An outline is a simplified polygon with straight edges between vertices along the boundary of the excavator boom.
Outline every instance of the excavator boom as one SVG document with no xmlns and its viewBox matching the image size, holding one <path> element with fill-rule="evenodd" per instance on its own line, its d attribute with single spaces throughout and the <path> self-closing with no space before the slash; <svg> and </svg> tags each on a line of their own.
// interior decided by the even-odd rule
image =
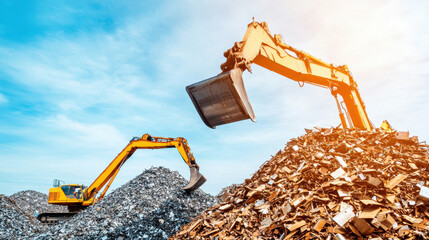
<svg viewBox="0 0 429 240">
<path fill-rule="evenodd" d="M 116 176 L 121 167 L 132 155 L 137 149 L 152 149 L 175 148 L 178 150 L 186 164 L 189 166 L 191 174 L 191 179 L 189 184 L 183 188 L 186 191 L 192 191 L 200 187 L 205 181 L 205 179 L 203 175 L 198 172 L 199 168 L 193 156 L 185 138 L 167 138 L 150 136 L 148 133 L 139 138 L 133 138 L 129 143 L 97 178 L 88 188 L 85 195 L 87 199 L 93 199 L 96 194 L 104 187 L 103 193 L 98 197 L 97 201 L 101 199 Z M 84 205 L 90 205 L 91 203 L 85 201 Z"/>
<path fill-rule="evenodd" d="M 186 89 L 195 107 L 206 125 L 212 128 L 220 125 L 247 119 L 255 120 L 255 116 L 247 96 L 242 79 L 242 72 L 246 70 L 251 71 L 251 64 L 255 63 L 261 66 L 300 83 L 307 83 L 329 89 L 336 100 L 341 122 L 344 128 L 351 127 L 370 130 L 374 129 L 366 112 L 364 104 L 357 89 L 357 85 L 346 65 L 342 66 L 334 66 L 283 43 L 280 35 L 272 36 L 265 22 L 253 22 L 249 24 L 243 40 L 235 43 L 233 47 L 225 52 L 226 62 L 221 65 L 222 73 L 212 78 L 187 86 Z M 347 126 L 343 111 L 342 103 L 344 103 L 349 126 Z M 337 97 L 339 94 L 343 101 L 340 105 Z"/>
</svg>

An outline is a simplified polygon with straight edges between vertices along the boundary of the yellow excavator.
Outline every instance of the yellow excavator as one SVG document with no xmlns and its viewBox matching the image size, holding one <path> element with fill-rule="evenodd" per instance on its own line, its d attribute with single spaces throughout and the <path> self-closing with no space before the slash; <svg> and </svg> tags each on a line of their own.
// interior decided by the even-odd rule
<svg viewBox="0 0 429 240">
<path fill-rule="evenodd" d="M 235 43 L 233 47 L 225 52 L 226 62 L 221 65 L 222 72 L 215 77 L 187 86 L 186 89 L 195 107 L 203 121 L 208 127 L 213 128 L 220 125 L 247 119 L 255 120 L 255 115 L 247 96 L 243 82 L 242 75 L 243 71 L 247 70 L 251 73 L 251 64 L 254 63 L 297 82 L 302 86 L 306 83 L 322 87 L 328 88 L 335 99 L 343 128 L 356 128 L 370 130 L 374 128 L 367 115 L 363 101 L 358 91 L 357 85 L 347 65 L 335 66 L 324 62 L 306 53 L 284 43 L 281 36 L 277 34 L 272 36 L 265 22 L 260 23 L 253 21 L 249 25 L 242 41 Z M 385 130 L 391 131 L 390 125 L 385 121 L 382 126 Z M 341 103 L 338 99 L 338 94 L 342 99 Z"/>
<path fill-rule="evenodd" d="M 195 190 L 205 183 L 206 179 L 199 171 L 199 167 L 189 147 L 186 139 L 180 137 L 176 138 L 171 138 L 155 137 L 145 133 L 141 138 L 136 137 L 131 140 L 128 144 L 113 160 L 107 167 L 95 180 L 89 187 L 77 184 L 61 184 L 63 181 L 54 181 L 54 187 L 50 188 L 48 201 L 50 204 L 63 205 L 67 206 L 69 212 L 63 213 L 40 213 L 37 217 L 42 223 L 51 223 L 61 221 L 71 217 L 80 211 L 102 199 L 112 183 L 122 166 L 133 154 L 138 149 L 153 149 L 176 148 L 190 169 L 190 180 L 187 186 L 183 187 L 186 192 L 190 192 Z M 97 195 L 101 190 L 101 194 L 97 197 Z"/>
</svg>

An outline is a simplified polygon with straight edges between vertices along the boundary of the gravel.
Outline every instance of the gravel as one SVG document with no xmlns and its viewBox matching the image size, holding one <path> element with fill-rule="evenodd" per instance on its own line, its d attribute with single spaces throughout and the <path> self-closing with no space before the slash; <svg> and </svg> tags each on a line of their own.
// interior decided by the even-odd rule
<svg viewBox="0 0 429 240">
<path fill-rule="evenodd" d="M 35 191 L 31 190 L 27 190 L 25 191 L 21 191 L 10 196 L 10 199 L 14 201 L 18 207 L 26 213 L 32 216 L 35 216 L 40 213 L 45 212 L 67 212 L 67 207 L 65 206 L 53 205 L 48 203 L 48 195 Z"/>
<path fill-rule="evenodd" d="M 1 194 L 0 225 L 0 239 L 139 239 L 166 239 L 177 231 L 183 225 L 189 222 L 205 210 L 218 202 L 216 197 L 205 193 L 199 189 L 189 194 L 180 189 L 188 183 L 178 172 L 161 167 L 152 167 L 106 196 L 100 201 L 76 215 L 71 219 L 52 226 L 42 225 L 33 217 L 35 213 L 54 210 L 47 204 L 47 195 L 33 191 L 24 191 L 16 193 L 9 198 Z M 61 207 L 55 210 L 64 211 Z M 33 195 L 38 197 L 29 198 Z"/>
<path fill-rule="evenodd" d="M 28 239 L 29 236 L 37 234 L 47 229 L 47 227 L 42 225 L 40 222 L 31 215 L 20 209 L 12 199 L 4 195 L 0 195 L 0 239 Z"/>
</svg>

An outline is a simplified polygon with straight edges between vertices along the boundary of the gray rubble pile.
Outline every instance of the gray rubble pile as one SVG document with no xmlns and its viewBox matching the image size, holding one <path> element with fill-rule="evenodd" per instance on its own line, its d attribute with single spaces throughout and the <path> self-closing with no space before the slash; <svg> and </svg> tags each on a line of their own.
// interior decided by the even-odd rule
<svg viewBox="0 0 429 240">
<path fill-rule="evenodd" d="M 10 199 L 14 201 L 19 208 L 29 215 L 34 216 L 37 214 L 45 212 L 67 212 L 67 207 L 65 206 L 53 205 L 48 203 L 48 197 L 46 194 L 31 190 L 24 190 L 26 191 L 21 191 L 14 194 L 9 197 Z"/>
<path fill-rule="evenodd" d="M 14 201 L 8 197 L 4 195 L 0 195 L 0 239 L 28 239 L 30 235 L 36 235 L 41 232 L 48 228 L 39 222 L 32 216 L 26 213 L 18 207 Z"/>
<path fill-rule="evenodd" d="M 178 172 L 169 170 L 162 167 L 153 167 L 145 171 L 134 179 L 114 191 L 99 202 L 73 217 L 72 219 L 64 223 L 52 226 L 49 230 L 41 234 L 36 234 L 32 236 L 41 239 L 153 239 L 166 239 L 178 230 L 184 224 L 189 222 L 203 211 L 217 203 L 216 197 L 210 195 L 205 193 L 201 190 L 197 190 L 190 194 L 185 193 L 181 188 L 188 183 Z"/>
</svg>

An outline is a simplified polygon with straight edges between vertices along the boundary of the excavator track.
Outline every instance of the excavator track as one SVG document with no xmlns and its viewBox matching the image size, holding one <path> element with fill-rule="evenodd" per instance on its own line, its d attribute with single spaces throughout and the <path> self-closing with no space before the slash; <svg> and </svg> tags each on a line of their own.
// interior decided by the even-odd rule
<svg viewBox="0 0 429 240">
<path fill-rule="evenodd" d="M 61 213 L 42 213 L 37 216 L 37 219 L 41 222 L 48 225 L 57 223 L 61 221 L 67 220 L 71 218 L 79 212 L 63 212 Z"/>
</svg>

